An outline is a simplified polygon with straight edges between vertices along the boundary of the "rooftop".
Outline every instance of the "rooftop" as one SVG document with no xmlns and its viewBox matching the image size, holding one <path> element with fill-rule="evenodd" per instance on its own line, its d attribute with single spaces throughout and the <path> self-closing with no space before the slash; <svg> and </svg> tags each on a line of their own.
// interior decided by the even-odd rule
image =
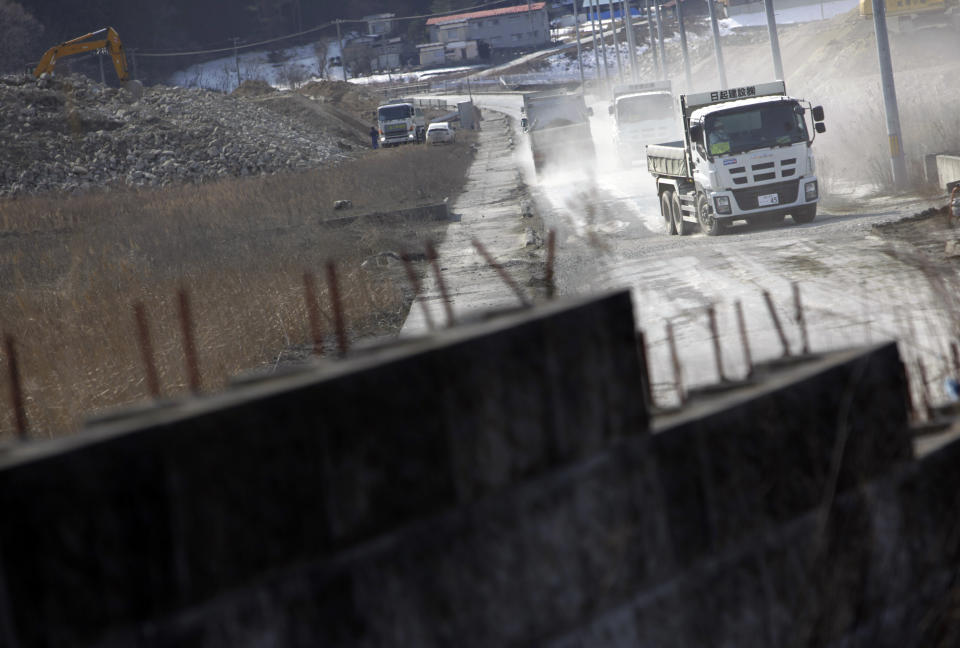
<svg viewBox="0 0 960 648">
<path fill-rule="evenodd" d="M 538 11 L 545 8 L 547 2 L 532 2 L 527 4 L 488 10 L 457 14 L 431 18 L 427 20 L 427 25 L 438 25 L 453 22 L 522 13 L 530 11 Z"/>
</svg>

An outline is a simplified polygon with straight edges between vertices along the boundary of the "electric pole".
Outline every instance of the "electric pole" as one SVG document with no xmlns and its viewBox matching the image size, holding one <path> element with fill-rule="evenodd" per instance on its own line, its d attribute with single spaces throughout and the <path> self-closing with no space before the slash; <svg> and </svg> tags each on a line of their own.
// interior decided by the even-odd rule
<svg viewBox="0 0 960 648">
<path fill-rule="evenodd" d="M 338 44 L 340 54 L 340 59 L 342 70 L 343 81 L 346 82 L 347 80 L 346 59 L 344 54 L 340 20 L 339 18 L 335 20 L 337 32 Z"/>
<path fill-rule="evenodd" d="M 903 189 L 907 183 L 907 177 L 902 142 L 898 109 L 886 21 L 884 0 L 872 0 L 874 20 L 883 95 L 891 159 L 891 166 L 894 185 L 897 189 Z"/>
<path fill-rule="evenodd" d="M 650 51 L 654 60 L 654 72 L 659 77 L 660 63 L 657 52 L 657 48 L 653 28 L 653 23 L 649 0 L 644 0 L 646 17 L 648 25 L 648 29 L 650 46 Z"/>
<path fill-rule="evenodd" d="M 233 37 L 234 50 L 235 60 L 235 64 L 237 80 L 237 86 L 239 87 L 241 83 L 239 63 L 238 49 L 239 37 Z"/>
<path fill-rule="evenodd" d="M 785 80 L 784 77 L 781 59 L 779 43 L 776 24 L 775 14 L 773 6 L 773 0 L 764 0 L 764 9 L 766 16 L 769 37 L 774 66 L 775 79 L 780 80 Z"/>
<path fill-rule="evenodd" d="M 692 77 L 684 22 L 683 19 L 683 13 L 680 0 L 677 0 L 676 7 L 676 16 L 680 35 L 683 60 L 686 84 L 688 91 L 692 90 Z"/>
<path fill-rule="evenodd" d="M 726 89 L 728 85 L 725 72 L 725 68 L 721 48 L 719 31 L 714 0 L 706 0 L 708 5 L 709 12 L 712 28 L 713 39 L 716 59 L 718 68 L 718 73 L 721 87 Z"/>
<path fill-rule="evenodd" d="M 663 32 L 662 21 L 661 0 L 654 0 L 656 8 L 657 30 L 659 52 L 661 64 L 661 80 L 667 80 L 667 74 Z"/>
<path fill-rule="evenodd" d="M 623 0 L 627 33 L 627 38 L 629 50 L 629 58 L 631 73 L 631 78 L 633 82 L 638 82 L 638 74 L 636 62 L 636 39 L 633 27 L 630 0 Z"/>
<path fill-rule="evenodd" d="M 579 26 L 579 18 L 578 5 L 581 0 L 574 0 L 575 33 L 576 41 L 578 66 L 581 86 L 581 94 L 585 94 L 585 85 L 583 69 L 580 35 Z"/>
</svg>

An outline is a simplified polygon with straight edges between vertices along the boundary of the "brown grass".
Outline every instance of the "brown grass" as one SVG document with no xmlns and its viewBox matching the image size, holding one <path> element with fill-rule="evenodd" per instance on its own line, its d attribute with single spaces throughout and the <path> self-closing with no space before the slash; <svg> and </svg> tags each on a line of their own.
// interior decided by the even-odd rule
<svg viewBox="0 0 960 648">
<path fill-rule="evenodd" d="M 302 273 L 315 273 L 326 335 L 333 332 L 324 268 L 329 259 L 337 264 L 351 339 L 394 334 L 402 322 L 413 296 L 400 270 L 363 269 L 360 262 L 379 252 L 422 249 L 425 240 L 442 238 L 445 223 L 372 227 L 358 223 L 324 228 L 319 222 L 345 214 L 354 215 L 440 201 L 459 192 L 470 162 L 469 133 L 454 147 L 404 147 L 367 154 L 360 159 L 305 174 L 227 180 L 203 185 L 144 190 L 119 189 L 77 196 L 34 197 L 0 202 L 0 329 L 15 337 L 31 434 L 46 437 L 76 430 L 88 413 L 147 398 L 148 393 L 135 332 L 132 305 L 139 300 L 147 307 L 163 395 L 172 397 L 187 391 L 175 296 L 182 285 L 191 293 L 204 391 L 215 391 L 238 372 L 275 363 L 293 347 L 309 343 Z M 13 437 L 14 426 L 6 357 L 0 363 L 0 439 Z M 351 212 L 334 211 L 334 200 L 352 200 Z"/>
</svg>

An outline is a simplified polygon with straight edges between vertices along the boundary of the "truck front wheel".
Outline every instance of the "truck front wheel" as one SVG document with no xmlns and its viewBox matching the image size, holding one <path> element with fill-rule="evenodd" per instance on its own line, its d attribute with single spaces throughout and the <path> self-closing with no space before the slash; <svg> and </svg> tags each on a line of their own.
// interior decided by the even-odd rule
<svg viewBox="0 0 960 648">
<path fill-rule="evenodd" d="M 699 193 L 696 200 L 697 218 L 703 232 L 710 236 L 718 235 L 722 230 L 722 224 L 714 216 L 712 207 L 709 200 L 705 194 Z"/>
<path fill-rule="evenodd" d="M 813 222 L 816 216 L 817 210 L 817 204 L 810 205 L 800 208 L 795 212 L 791 214 L 793 221 L 798 224 L 805 224 Z"/>
<path fill-rule="evenodd" d="M 677 233 L 675 228 L 675 224 L 672 212 L 672 202 L 673 192 L 667 188 L 661 194 L 661 213 L 664 220 L 666 232 L 672 235 Z"/>
</svg>

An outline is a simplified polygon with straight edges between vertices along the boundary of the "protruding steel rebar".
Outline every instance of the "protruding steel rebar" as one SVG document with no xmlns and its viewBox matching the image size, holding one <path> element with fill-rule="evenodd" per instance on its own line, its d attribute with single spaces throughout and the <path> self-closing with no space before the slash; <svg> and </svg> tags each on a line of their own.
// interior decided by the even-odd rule
<svg viewBox="0 0 960 648">
<path fill-rule="evenodd" d="M 808 355 L 810 352 L 808 335 L 801 298 L 799 286 L 798 282 L 792 282 L 792 288 L 795 310 L 795 317 L 801 332 L 802 346 L 801 354 Z"/>
<path fill-rule="evenodd" d="M 324 346 L 320 312 L 318 302 L 315 277 L 311 272 L 304 272 L 303 277 L 305 299 L 311 336 L 313 343 L 312 353 L 320 357 L 324 352 Z"/>
<path fill-rule="evenodd" d="M 446 317 L 447 327 L 452 327 L 455 323 L 455 319 L 449 294 L 444 280 L 442 274 L 438 254 L 434 245 L 431 241 L 427 241 L 426 246 L 426 250 L 428 258 L 433 268 L 438 288 L 441 293 Z"/>
<path fill-rule="evenodd" d="M 708 319 L 717 372 L 719 382 L 726 382 L 722 359 L 722 351 L 720 343 L 716 318 L 715 306 L 712 304 L 707 307 Z"/>
<path fill-rule="evenodd" d="M 202 388 L 197 351 L 195 346 L 193 320 L 191 309 L 189 293 L 186 288 L 180 288 L 178 295 L 178 308 L 181 331 L 189 388 L 194 393 L 199 393 Z"/>
<path fill-rule="evenodd" d="M 555 229 L 551 229 L 548 233 L 546 271 L 545 276 L 546 290 L 548 299 L 553 299 L 555 295 L 555 282 L 554 273 L 555 253 L 556 233 Z"/>
<path fill-rule="evenodd" d="M 682 369 L 675 341 L 672 323 L 668 321 L 666 328 L 667 341 L 671 357 L 674 381 L 674 386 L 681 404 L 685 403 L 686 397 L 683 385 Z"/>
<path fill-rule="evenodd" d="M 5 334 L 4 339 L 5 352 L 7 356 L 8 372 L 9 376 L 11 404 L 14 414 L 17 437 L 24 442 L 28 437 L 28 429 L 20 374 L 16 351 L 14 337 Z"/>
<path fill-rule="evenodd" d="M 735 308 L 743 351 L 746 368 L 746 376 L 749 377 L 753 374 L 753 365 L 748 333 L 745 323 L 741 302 L 738 299 L 735 303 Z"/>
<path fill-rule="evenodd" d="M 422 287 L 414 268 L 410 256 L 407 252 L 402 251 L 400 256 L 406 272 L 407 276 L 415 295 L 415 299 L 419 302 L 428 330 L 434 330 L 434 325 L 431 313 L 422 292 Z"/>
<path fill-rule="evenodd" d="M 344 313 L 337 277 L 336 265 L 333 261 L 329 261 L 326 266 L 327 283 L 334 315 L 334 321 L 339 353 L 341 357 L 345 356 L 349 349 L 349 345 L 346 333 L 346 327 Z"/>
<path fill-rule="evenodd" d="M 772 320 L 779 337 L 783 350 L 783 357 L 790 357 L 790 352 L 789 343 L 786 337 L 775 308 L 771 297 L 768 291 L 764 291 L 762 293 L 766 303 Z"/>
<path fill-rule="evenodd" d="M 649 367 L 648 355 L 645 335 L 642 330 L 637 330 L 637 346 L 640 364 L 643 375 L 642 374 L 643 393 L 647 406 L 652 408 L 656 405 L 653 397 L 652 384 Z"/>
<path fill-rule="evenodd" d="M 505 268 L 494 259 L 478 239 L 473 239 L 472 242 L 474 246 L 492 268 L 496 270 L 508 287 L 513 291 L 524 306 L 529 306 L 530 302 L 520 287 L 506 271 Z"/>
<path fill-rule="evenodd" d="M 158 374 L 156 367 L 147 314 L 143 303 L 138 301 L 134 305 L 134 312 L 136 328 L 141 357 L 144 367 L 147 386 L 150 396 L 155 399 L 160 397 L 160 388 Z"/>
</svg>

